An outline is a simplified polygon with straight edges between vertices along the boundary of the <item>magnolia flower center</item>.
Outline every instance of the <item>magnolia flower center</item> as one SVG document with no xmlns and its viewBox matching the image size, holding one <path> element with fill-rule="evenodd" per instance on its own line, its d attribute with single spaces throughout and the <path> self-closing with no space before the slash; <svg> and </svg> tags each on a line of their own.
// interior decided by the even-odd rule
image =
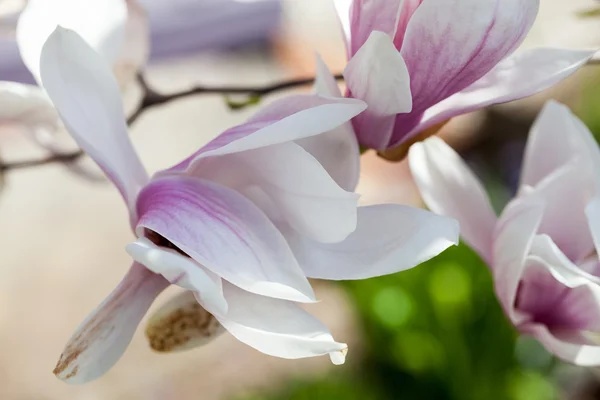
<svg viewBox="0 0 600 400">
<path fill-rule="evenodd" d="M 166 238 L 154 231 L 145 228 L 144 236 L 153 243 L 159 247 L 171 249 L 186 257 L 192 258 L 176 246 Z"/>
</svg>

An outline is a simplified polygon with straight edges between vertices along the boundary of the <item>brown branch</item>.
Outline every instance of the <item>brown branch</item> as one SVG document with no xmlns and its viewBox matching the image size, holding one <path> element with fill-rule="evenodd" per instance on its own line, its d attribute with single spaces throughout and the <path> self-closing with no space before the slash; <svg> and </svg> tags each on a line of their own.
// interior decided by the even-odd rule
<svg viewBox="0 0 600 400">
<path fill-rule="evenodd" d="M 143 92 L 142 100 L 136 109 L 127 119 L 127 123 L 131 126 L 144 112 L 153 107 L 179 99 L 198 95 L 219 94 L 224 95 L 241 94 L 246 96 L 250 99 L 293 88 L 308 85 L 314 83 L 314 78 L 308 78 L 286 81 L 262 87 L 224 87 L 197 86 L 190 89 L 169 94 L 161 94 L 150 87 L 147 83 L 143 75 L 139 74 L 138 80 Z M 25 160 L 8 163 L 0 164 L 0 172 L 5 172 L 13 170 L 22 169 L 56 163 L 67 163 L 75 161 L 86 154 L 81 150 L 71 152 L 62 154 L 56 154 L 41 158 Z M 340 74 L 334 77 L 338 80 L 344 79 Z M 235 106 L 236 109 L 243 108 L 245 104 Z"/>
</svg>

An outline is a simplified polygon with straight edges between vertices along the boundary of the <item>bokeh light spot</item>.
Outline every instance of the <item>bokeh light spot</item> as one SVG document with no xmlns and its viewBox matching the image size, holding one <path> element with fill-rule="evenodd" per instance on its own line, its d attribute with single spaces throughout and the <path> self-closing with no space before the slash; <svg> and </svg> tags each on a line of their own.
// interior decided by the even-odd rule
<svg viewBox="0 0 600 400">
<path fill-rule="evenodd" d="M 407 323 L 411 316 L 414 308 L 412 299 L 408 293 L 400 287 L 385 287 L 377 292 L 372 301 L 373 310 L 378 319 L 386 326 L 392 328 L 397 328 Z"/>
</svg>

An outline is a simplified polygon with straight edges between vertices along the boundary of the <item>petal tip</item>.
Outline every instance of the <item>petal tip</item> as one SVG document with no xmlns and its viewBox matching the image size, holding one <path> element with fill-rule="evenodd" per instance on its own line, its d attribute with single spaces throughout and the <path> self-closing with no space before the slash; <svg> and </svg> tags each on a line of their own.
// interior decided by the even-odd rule
<svg viewBox="0 0 600 400">
<path fill-rule="evenodd" d="M 345 363 L 345 359 L 348 352 L 348 347 L 349 346 L 345 345 L 346 347 L 340 350 L 329 354 L 331 361 L 334 365 L 342 365 Z"/>
</svg>

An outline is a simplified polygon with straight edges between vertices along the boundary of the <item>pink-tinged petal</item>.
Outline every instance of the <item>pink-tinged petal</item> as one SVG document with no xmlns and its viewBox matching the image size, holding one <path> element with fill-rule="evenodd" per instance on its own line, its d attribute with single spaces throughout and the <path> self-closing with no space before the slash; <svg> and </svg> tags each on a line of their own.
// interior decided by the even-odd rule
<svg viewBox="0 0 600 400">
<path fill-rule="evenodd" d="M 600 254 L 600 198 L 594 197 L 588 204 L 585 210 L 589 228 L 591 233 L 597 254 Z"/>
<path fill-rule="evenodd" d="M 279 216 L 302 234 L 318 241 L 330 243 L 344 240 L 356 227 L 356 212 L 359 195 L 343 190 L 316 159 L 298 144 L 291 142 L 266 147 L 226 156 L 200 160 L 191 172 L 196 177 L 200 177 L 242 191 L 246 188 L 259 190 L 267 196 L 270 201 L 263 211 L 269 214 L 273 208 Z"/>
<path fill-rule="evenodd" d="M 289 230 L 285 232 L 286 237 L 307 277 L 332 280 L 349 280 L 364 279 L 399 272 L 413 267 L 438 255 L 449 247 L 458 243 L 459 229 L 457 221 L 431 213 L 421 209 L 394 204 L 359 207 L 357 229 L 344 242 L 333 244 L 318 243 Z"/>
<path fill-rule="evenodd" d="M 225 313 L 227 309 L 227 303 L 223 296 L 221 278 L 212 272 L 206 269 L 192 259 L 183 255 L 172 249 L 159 247 L 146 238 L 141 238 L 136 241 L 127 245 L 126 249 L 133 259 L 143 265 L 151 271 L 162 276 L 172 284 L 193 292 L 205 309 L 212 313 L 216 312 Z"/>
<path fill-rule="evenodd" d="M 410 112 L 413 106 L 410 85 L 410 77 L 404 60 L 394 46 L 390 37 L 383 32 L 373 31 L 369 38 L 348 63 L 344 71 L 344 76 L 347 86 L 353 97 L 366 101 L 368 108 L 362 113 L 353 119 L 353 124 L 361 144 L 379 150 L 383 150 L 387 147 L 393 131 L 396 114 Z"/>
<path fill-rule="evenodd" d="M 515 307 L 521 312 L 528 314 L 533 322 L 544 324 L 553 330 L 572 331 L 586 330 L 591 331 L 600 331 L 600 286 L 589 281 L 573 287 L 567 286 L 557 278 L 553 265 L 545 263 L 542 259 L 529 258 L 520 282 Z"/>
<path fill-rule="evenodd" d="M 582 285 L 586 285 L 593 283 L 600 288 L 600 278 L 588 272 L 579 265 L 575 265 L 561 250 L 552 239 L 548 235 L 543 234 L 536 235 L 532 243 L 529 256 L 528 257 L 542 262 L 546 265 L 553 266 L 550 269 L 555 278 L 563 285 L 570 288 L 574 288 Z M 597 256 L 593 257 L 597 260 Z"/>
<path fill-rule="evenodd" d="M 393 142 L 397 143 L 441 122 L 445 121 L 455 116 L 463 114 L 492 105 L 527 97 L 551 87 L 572 74 L 585 64 L 594 52 L 543 48 L 539 48 L 518 53 L 511 56 L 502 61 L 488 73 L 480 79 L 454 95 L 428 109 L 424 114 L 421 121 L 414 127 L 397 126 Z"/>
<path fill-rule="evenodd" d="M 399 16 L 404 0 L 354 0 L 351 8 L 349 11 L 350 19 L 351 41 L 351 55 L 356 54 L 359 50 L 368 40 L 373 31 L 379 31 L 391 38 L 393 38 L 398 25 Z"/>
<path fill-rule="evenodd" d="M 127 15 L 127 8 L 124 0 L 107 0 L 88 2 L 84 2 L 77 0 L 28 0 L 25 8 L 19 18 L 17 29 L 17 40 L 23 61 L 39 83 L 40 76 L 40 56 L 44 43 L 54 30 L 59 25 L 77 32 L 92 47 L 111 63 L 117 58 L 124 38 Z"/>
<path fill-rule="evenodd" d="M 457 219 L 460 224 L 462 237 L 487 262 L 491 261 L 493 234 L 497 219 L 484 188 L 476 176 L 456 152 L 441 139 L 436 137 L 431 137 L 423 142 L 413 145 L 409 152 L 409 161 L 411 172 L 425 202 L 433 212 Z"/>
<path fill-rule="evenodd" d="M 425 0 L 416 10 L 408 23 L 401 51 L 411 76 L 411 88 L 413 95 L 414 111 L 423 111 L 430 106 L 467 87 L 485 75 L 500 61 L 517 47 L 530 29 L 538 10 L 538 0 L 494 0 L 490 1 L 470 0 Z"/>
<path fill-rule="evenodd" d="M 546 326 L 539 324 L 535 324 L 528 327 L 524 332 L 537 338 L 544 346 L 549 351 L 561 359 L 570 363 L 582 366 L 596 366 L 600 365 L 600 346 L 597 340 L 595 342 L 580 334 L 576 334 L 572 332 L 552 332 Z"/>
<path fill-rule="evenodd" d="M 366 108 L 365 103 L 356 99 L 328 98 L 312 95 L 292 95 L 274 102 L 260 111 L 246 123 L 226 131 L 181 163 L 163 172 L 163 174 L 183 172 L 193 167 L 195 162 L 206 157 L 231 154 L 287 142 L 293 141 L 327 132 L 347 122 Z"/>
<path fill-rule="evenodd" d="M 79 146 L 94 159 L 111 180 L 115 183 L 129 207 L 134 222 L 135 202 L 138 192 L 149 179 L 128 137 L 120 92 L 116 81 L 104 59 L 87 45 L 84 40 L 72 31 L 57 27 L 43 47 L 41 59 L 41 74 L 44 87 L 62 118 L 65 125 Z"/>
<path fill-rule="evenodd" d="M 146 11 L 137 0 L 120 0 L 125 2 L 127 6 L 127 21 L 124 28 L 125 29 L 124 42 L 120 47 L 120 51 L 115 61 L 113 70 L 122 89 L 129 83 L 135 80 L 136 75 L 139 71 L 147 62 L 150 52 L 150 34 L 148 20 Z"/>
<path fill-rule="evenodd" d="M 153 273 L 140 264 L 134 263 L 126 276 L 117 287 L 86 319 L 78 328 L 63 351 L 54 372 L 57 377 L 69 383 L 76 384 L 85 383 L 98 378 L 108 371 L 119 359 L 126 350 L 139 323 L 158 294 L 168 286 L 168 282 L 160 276 Z"/>
<path fill-rule="evenodd" d="M 493 249 L 493 273 L 496 293 L 500 303 L 509 317 L 515 322 L 518 316 L 514 309 L 515 300 L 519 283 L 526 265 L 526 258 L 530 250 L 534 237 L 543 217 L 544 205 L 538 198 L 531 197 L 527 199 L 514 199 L 504 210 L 497 224 Z"/>
<path fill-rule="evenodd" d="M 360 168 L 360 152 L 358 143 L 351 123 L 347 122 L 336 128 L 323 134 L 295 141 L 312 155 L 325 169 L 341 188 L 348 191 L 354 191 L 358 183 Z M 315 91 L 317 95 L 332 97 L 341 97 L 342 95 L 335 79 L 319 55 L 316 56 L 316 70 Z"/>
<path fill-rule="evenodd" d="M 310 302 L 314 300 L 314 293 L 284 238 L 262 211 L 236 191 L 204 180 L 187 177 L 170 177 L 152 181 L 140 194 L 137 205 L 140 220 L 136 230 L 141 237 L 145 228 L 159 234 L 203 266 L 228 281 L 253 293 L 296 301 Z"/>
<path fill-rule="evenodd" d="M 587 218 L 585 214 L 585 208 L 589 200 L 593 195 L 593 181 L 589 170 L 579 157 L 548 175 L 534 188 L 527 194 L 521 196 L 533 195 L 545 199 L 546 205 L 543 219 L 537 233 L 548 234 L 568 258 L 576 262 L 583 261 L 594 249 L 593 239 L 589 231 Z"/>
<path fill-rule="evenodd" d="M 576 158 L 588 156 L 591 168 L 600 168 L 600 151 L 589 129 L 565 106 L 553 101 L 548 101 L 540 113 L 530 132 L 524 159 L 524 164 L 521 179 L 522 184 L 534 186 L 554 171 Z"/>
<path fill-rule="evenodd" d="M 225 296 L 230 306 L 227 315 L 215 315 L 221 324 L 234 336 L 242 342 L 268 355 L 290 359 L 304 358 L 330 354 L 333 361 L 338 364 L 342 364 L 348 348 L 346 344 L 335 342 L 329 331 L 322 323 L 292 302 L 271 298 L 249 293 L 224 281 L 224 290 Z"/>
</svg>

